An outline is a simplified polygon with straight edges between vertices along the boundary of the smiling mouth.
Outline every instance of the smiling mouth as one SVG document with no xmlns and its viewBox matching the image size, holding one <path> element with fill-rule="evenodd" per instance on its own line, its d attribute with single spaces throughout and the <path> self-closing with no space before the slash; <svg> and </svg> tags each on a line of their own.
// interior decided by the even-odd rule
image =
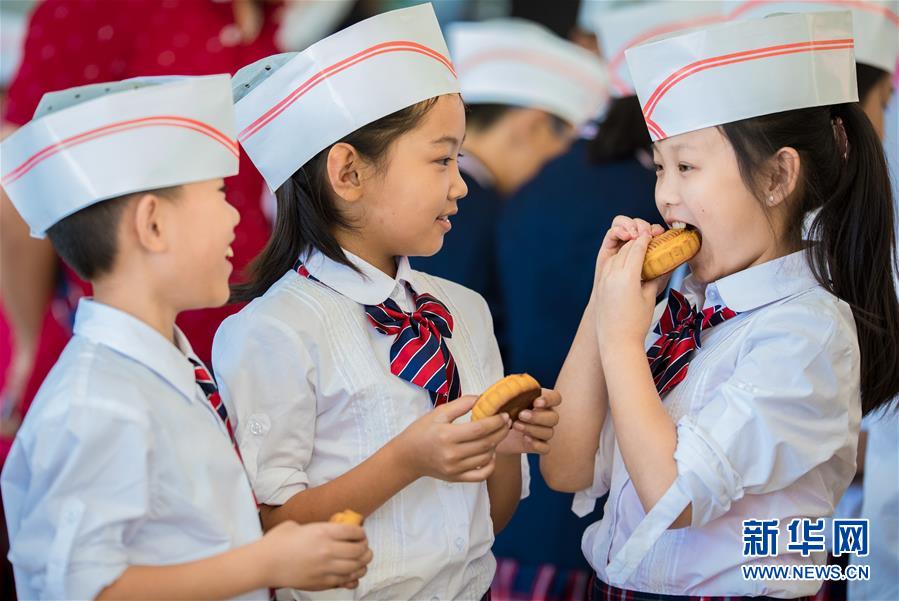
<svg viewBox="0 0 899 601">
<path fill-rule="evenodd" d="M 225 256 L 226 258 L 230 259 L 234 257 L 234 252 L 231 246 L 229 245 L 226 251 Z"/>
</svg>

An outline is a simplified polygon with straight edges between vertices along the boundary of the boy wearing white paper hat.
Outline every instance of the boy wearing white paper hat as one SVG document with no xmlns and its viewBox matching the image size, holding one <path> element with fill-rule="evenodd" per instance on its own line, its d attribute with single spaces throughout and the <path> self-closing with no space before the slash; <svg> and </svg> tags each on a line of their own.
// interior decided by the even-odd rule
<svg viewBox="0 0 899 601">
<path fill-rule="evenodd" d="M 595 599 L 808 598 L 820 588 L 825 549 L 822 525 L 853 477 L 860 415 L 887 405 L 899 390 L 897 354 L 882 352 L 899 346 L 899 308 L 891 270 L 894 244 L 892 195 L 883 150 L 872 126 L 857 104 L 851 16 L 847 11 L 781 15 L 684 32 L 626 50 L 628 64 L 652 140 L 657 176 L 656 203 L 666 222 L 675 230 L 665 240 L 701 239 L 699 250 L 688 254 L 692 274 L 655 307 L 666 277 L 640 280 L 651 237 L 665 229 L 619 215 L 606 235 L 598 257 L 592 298 L 557 385 L 566 397 L 554 450 L 540 464 L 551 487 L 578 492 L 572 509 L 583 515 L 607 492 L 606 515 L 585 532 L 582 549 L 596 572 Z M 817 578 L 774 580 L 752 569 L 775 569 L 773 573 L 816 574 Z M 803 241 L 804 219 L 814 211 L 811 241 Z"/>
<path fill-rule="evenodd" d="M 238 157 L 229 77 L 221 76 L 144 78 L 80 87 L 45 95 L 32 121 L 2 143 L 2 185 L 35 236 L 48 236 L 63 259 L 93 285 L 94 297 L 80 302 L 71 341 L 44 383 L 17 436 L 2 474 L 2 490 L 18 593 L 21 598 L 268 598 L 267 587 L 355 585 L 369 556 L 362 528 L 342 525 L 299 527 L 292 523 L 262 538 L 255 502 L 233 439 L 232 424 L 209 373 L 174 323 L 179 311 L 219 305 L 227 301 L 230 249 L 238 214 L 224 199 L 223 178 L 237 173 Z"/>
<path fill-rule="evenodd" d="M 496 280 L 494 238 L 503 200 L 532 179 L 547 162 L 564 152 L 576 138 L 578 128 L 597 115 L 607 97 L 605 70 L 597 55 L 557 36 L 539 24 L 520 19 L 498 19 L 493 21 L 454 23 L 448 29 L 449 46 L 459 73 L 462 96 L 467 108 L 466 138 L 460 165 L 469 193 L 440 254 L 413 261 L 415 267 L 465 285 L 484 295 L 496 317 L 501 320 L 501 308 L 495 289 Z"/>
<path fill-rule="evenodd" d="M 783 0 L 730 0 L 727 4 L 729 19 L 759 18 L 769 14 L 800 12 L 851 11 L 853 20 L 854 50 L 856 58 L 859 102 L 880 136 L 884 138 L 884 112 L 893 94 L 892 76 L 895 72 L 899 55 L 899 3 L 895 0 L 857 0 L 853 2 L 818 0 L 795 1 Z"/>
<path fill-rule="evenodd" d="M 554 424 L 558 395 L 546 390 L 513 424 L 506 412 L 471 422 L 468 416 L 476 397 L 504 375 L 487 305 L 478 294 L 459 285 L 409 268 L 409 257 L 437 253 L 455 220 L 458 199 L 467 193 L 456 162 L 466 129 L 456 72 L 432 8 L 425 4 L 376 16 L 326 38 L 300 53 L 275 56 L 244 68 L 234 78 L 239 139 L 277 197 L 278 208 L 273 237 L 258 260 L 249 282 L 237 290 L 236 299 L 252 302 L 221 325 L 213 344 L 213 360 L 225 402 L 237 419 L 237 436 L 267 529 L 286 519 L 313 521 L 348 506 L 366 516 L 366 532 L 377 554 L 354 597 L 358 599 L 479 599 L 487 596 L 496 566 L 490 547 L 528 489 L 527 452 L 544 452 Z M 296 599 L 333 598 L 303 590 L 293 592 Z"/>
</svg>

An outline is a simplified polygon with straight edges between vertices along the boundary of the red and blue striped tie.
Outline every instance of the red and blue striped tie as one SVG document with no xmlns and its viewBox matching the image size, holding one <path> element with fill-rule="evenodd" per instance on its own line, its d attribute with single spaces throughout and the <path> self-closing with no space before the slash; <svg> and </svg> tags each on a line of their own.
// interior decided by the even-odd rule
<svg viewBox="0 0 899 601">
<path fill-rule="evenodd" d="M 737 315 L 732 309 L 718 305 L 697 311 L 681 293 L 670 289 L 667 306 L 654 331 L 660 336 L 647 351 L 647 355 L 655 385 L 659 395 L 663 396 L 686 377 L 689 365 L 695 350 L 701 348 L 701 334 L 702 330 L 719 324 Z"/>
<path fill-rule="evenodd" d="M 433 404 L 437 406 L 459 397 L 461 393 L 460 377 L 454 360 L 445 340 L 452 337 L 453 319 L 447 307 L 440 301 L 430 294 L 418 294 L 409 286 L 414 298 L 416 309 L 411 313 L 402 311 L 395 301 L 389 298 L 381 304 L 364 306 L 366 314 L 371 324 L 382 334 L 396 336 L 390 350 L 390 369 L 392 374 L 429 391 Z M 295 268 L 299 275 L 317 281 L 308 271 L 303 264 L 298 262 Z"/>
<path fill-rule="evenodd" d="M 233 446 L 239 458 L 242 459 L 236 439 L 231 421 L 226 408 L 219 394 L 216 383 L 202 363 L 193 358 L 189 359 L 194 368 L 195 379 L 212 407 L 223 422 L 225 426 Z"/>
</svg>

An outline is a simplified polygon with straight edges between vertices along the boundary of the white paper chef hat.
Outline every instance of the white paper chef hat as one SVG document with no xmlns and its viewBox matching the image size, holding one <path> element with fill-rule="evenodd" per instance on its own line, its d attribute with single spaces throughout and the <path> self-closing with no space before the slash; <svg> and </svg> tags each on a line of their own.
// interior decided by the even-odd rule
<svg viewBox="0 0 899 601">
<path fill-rule="evenodd" d="M 235 175 L 238 170 L 239 157 L 229 76 L 225 75 L 200 77 L 149 77 L 77 87 L 44 95 L 31 121 L 2 142 L 2 185 L 35 237 L 44 238 L 47 229 L 64 218 L 97 202 L 130 193 Z"/>
<path fill-rule="evenodd" d="M 729 10 L 729 19 L 760 18 L 771 14 L 784 13 L 838 11 L 851 10 L 853 17 L 853 26 L 855 45 L 854 51 L 857 62 L 876 67 L 890 73 L 894 73 L 899 55 L 899 3 L 895 0 L 887 1 L 865 0 L 812 0 L 798 1 L 768 0 L 731 0 L 727 3 Z"/>
<path fill-rule="evenodd" d="M 611 94 L 615 97 L 633 96 L 635 92 L 625 58 L 625 50 L 655 38 L 677 31 L 715 24 L 725 20 L 724 3 L 712 0 L 698 1 L 667 0 L 658 2 L 647 2 L 604 11 L 594 10 L 591 15 L 593 23 L 592 30 L 596 32 L 609 72 Z"/>
<path fill-rule="evenodd" d="M 756 20 L 733 21 L 672 36 L 627 49 L 626 57 L 651 137 L 657 140 L 687 132 L 753 117 L 801 108 L 858 101 L 852 31 L 852 15 L 848 11 L 778 15 Z"/>
<path fill-rule="evenodd" d="M 459 82 L 431 4 L 422 4 L 372 17 L 319 41 L 300 53 L 286 53 L 258 61 L 238 71 L 232 82 L 235 99 L 239 140 L 273 192 L 296 171 L 319 152 L 354 131 L 389 114 L 436 96 L 460 92 Z"/>
<path fill-rule="evenodd" d="M 452 55 L 460 75 L 463 99 L 469 104 L 501 104 L 542 109 L 578 126 L 596 116 L 608 99 L 608 91 L 606 70 L 599 57 L 576 45 L 560 38 L 544 27 L 522 19 L 498 19 L 481 22 L 458 22 L 448 26 L 448 38 Z"/>
</svg>

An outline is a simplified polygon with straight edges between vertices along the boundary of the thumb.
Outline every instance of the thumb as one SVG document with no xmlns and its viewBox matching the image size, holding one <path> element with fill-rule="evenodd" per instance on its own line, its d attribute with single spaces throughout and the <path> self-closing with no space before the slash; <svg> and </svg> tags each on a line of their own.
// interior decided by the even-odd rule
<svg viewBox="0 0 899 601">
<path fill-rule="evenodd" d="M 478 397 L 474 395 L 464 395 L 439 407 L 434 411 L 438 414 L 435 417 L 435 421 L 443 423 L 450 423 L 469 412 L 477 401 Z"/>
</svg>

